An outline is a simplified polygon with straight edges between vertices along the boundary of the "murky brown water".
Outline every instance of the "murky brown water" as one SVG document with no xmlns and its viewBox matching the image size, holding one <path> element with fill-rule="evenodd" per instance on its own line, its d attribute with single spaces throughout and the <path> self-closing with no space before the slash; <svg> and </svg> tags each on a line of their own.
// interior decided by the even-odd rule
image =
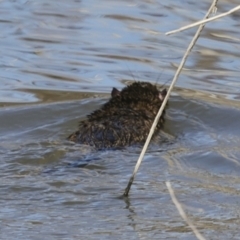
<svg viewBox="0 0 240 240">
<path fill-rule="evenodd" d="M 0 1 L 1 50 L 0 69 L 0 198 L 0 239 L 195 239 L 194 235 L 177 213 L 164 182 L 171 181 L 176 195 L 189 217 L 206 239 L 240 239 L 240 149 L 240 130 L 239 126 L 240 112 L 240 36 L 239 32 L 240 20 L 239 12 L 213 23 L 209 23 L 203 32 L 188 61 L 169 102 L 164 132 L 169 136 L 169 140 L 159 145 L 150 146 L 130 193 L 130 197 L 123 200 L 122 196 L 141 149 L 129 148 L 124 150 L 97 152 L 85 146 L 71 144 L 64 140 L 77 126 L 78 120 L 105 102 L 112 87 L 122 88 L 126 82 L 136 80 L 164 83 L 172 78 L 184 52 L 194 33 L 194 29 L 168 37 L 164 33 L 202 18 L 210 5 L 210 1 L 112 1 L 104 0 L 100 2 L 88 0 L 78 1 L 21 1 Z M 238 5 L 239 0 L 219 1 L 218 12 L 224 12 Z"/>
</svg>

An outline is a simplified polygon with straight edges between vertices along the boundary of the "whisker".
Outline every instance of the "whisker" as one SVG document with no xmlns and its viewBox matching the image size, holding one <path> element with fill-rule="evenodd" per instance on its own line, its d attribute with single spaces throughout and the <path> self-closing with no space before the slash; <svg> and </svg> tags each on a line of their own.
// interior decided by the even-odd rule
<svg viewBox="0 0 240 240">
<path fill-rule="evenodd" d="M 158 82 L 164 71 L 164 69 L 163 69 L 158 76 L 157 80 L 156 81 L 155 86 L 156 86 Z"/>
<path fill-rule="evenodd" d="M 162 88 L 172 79 L 167 79 L 169 80 L 165 81 L 166 82 L 159 87 Z"/>
<path fill-rule="evenodd" d="M 136 80 L 133 73 L 130 69 L 126 62 L 124 62 L 130 74 L 135 82 L 136 82 Z"/>
</svg>

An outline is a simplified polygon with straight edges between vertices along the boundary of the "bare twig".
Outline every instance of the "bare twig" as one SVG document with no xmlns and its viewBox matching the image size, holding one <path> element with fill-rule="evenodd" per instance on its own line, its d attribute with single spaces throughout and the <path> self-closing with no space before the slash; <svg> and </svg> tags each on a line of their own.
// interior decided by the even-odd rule
<svg viewBox="0 0 240 240">
<path fill-rule="evenodd" d="M 208 22 L 213 21 L 220 18 L 224 17 L 236 11 L 240 10 L 240 5 L 238 5 L 238 6 L 225 13 L 220 14 L 216 16 L 203 20 L 199 21 L 189 25 L 183 27 L 176 30 L 170 31 L 166 33 L 165 34 L 165 35 L 169 35 L 189 29 L 196 26 L 207 23 Z"/>
<path fill-rule="evenodd" d="M 128 196 L 131 186 L 134 180 L 136 174 L 139 168 L 143 158 L 151 139 L 159 119 L 167 102 L 171 92 L 174 86 L 181 71 L 182 67 L 183 67 L 190 52 L 198 38 L 204 26 L 205 25 L 201 25 L 196 33 L 187 49 L 177 70 L 171 84 L 163 102 L 153 123 L 146 141 L 134 169 L 132 176 L 131 176 L 127 186 L 124 193 L 124 196 Z M 212 4 L 204 18 L 204 19 L 208 17 L 214 8 L 216 7 L 218 0 L 214 0 Z"/>
<path fill-rule="evenodd" d="M 166 185 L 170 194 L 171 198 L 179 213 L 182 218 L 188 225 L 192 230 L 196 237 L 200 240 L 205 240 L 205 238 L 201 235 L 197 229 L 190 220 L 187 216 L 183 209 L 181 205 L 178 201 L 176 197 L 173 189 L 170 182 L 166 182 Z"/>
</svg>

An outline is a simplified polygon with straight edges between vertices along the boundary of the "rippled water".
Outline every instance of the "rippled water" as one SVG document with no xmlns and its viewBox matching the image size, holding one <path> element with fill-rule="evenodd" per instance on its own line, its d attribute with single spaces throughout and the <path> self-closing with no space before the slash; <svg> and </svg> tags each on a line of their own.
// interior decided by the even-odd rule
<svg viewBox="0 0 240 240">
<path fill-rule="evenodd" d="M 141 149 L 132 147 L 123 150 L 98 152 L 88 147 L 69 143 L 65 139 L 77 126 L 79 120 L 105 102 L 112 87 L 122 88 L 128 81 L 141 80 L 162 84 L 171 80 L 184 52 L 194 33 L 194 29 L 168 37 L 164 33 L 202 18 L 210 5 L 210 1 L 107 1 L 28 1 L 0 1 L 1 53 L 0 66 L 0 177 L 0 239 L 196 239 L 191 230 L 181 218 L 171 200 L 165 181 L 171 181 L 176 195 L 191 220 L 206 239 L 240 239 L 239 227 L 240 221 L 239 197 L 240 191 L 240 130 L 239 126 L 240 112 L 240 55 L 239 12 L 207 25 L 192 52 L 169 101 L 164 132 L 168 137 L 168 141 L 150 147 L 142 164 L 128 198 L 122 196 Z M 218 12 L 228 11 L 239 4 L 238 0 L 219 1 Z"/>
</svg>

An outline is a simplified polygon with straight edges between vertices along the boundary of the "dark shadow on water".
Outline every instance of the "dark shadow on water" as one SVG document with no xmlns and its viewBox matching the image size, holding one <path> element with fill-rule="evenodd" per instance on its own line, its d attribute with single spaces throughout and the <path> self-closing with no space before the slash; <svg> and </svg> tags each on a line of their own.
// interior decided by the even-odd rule
<svg viewBox="0 0 240 240">
<path fill-rule="evenodd" d="M 85 156 L 85 157 L 78 160 L 73 163 L 68 163 L 68 166 L 71 167 L 82 168 L 87 166 L 87 164 L 88 166 L 90 162 L 95 161 L 101 160 L 103 159 L 99 157 L 89 156 Z"/>
</svg>

